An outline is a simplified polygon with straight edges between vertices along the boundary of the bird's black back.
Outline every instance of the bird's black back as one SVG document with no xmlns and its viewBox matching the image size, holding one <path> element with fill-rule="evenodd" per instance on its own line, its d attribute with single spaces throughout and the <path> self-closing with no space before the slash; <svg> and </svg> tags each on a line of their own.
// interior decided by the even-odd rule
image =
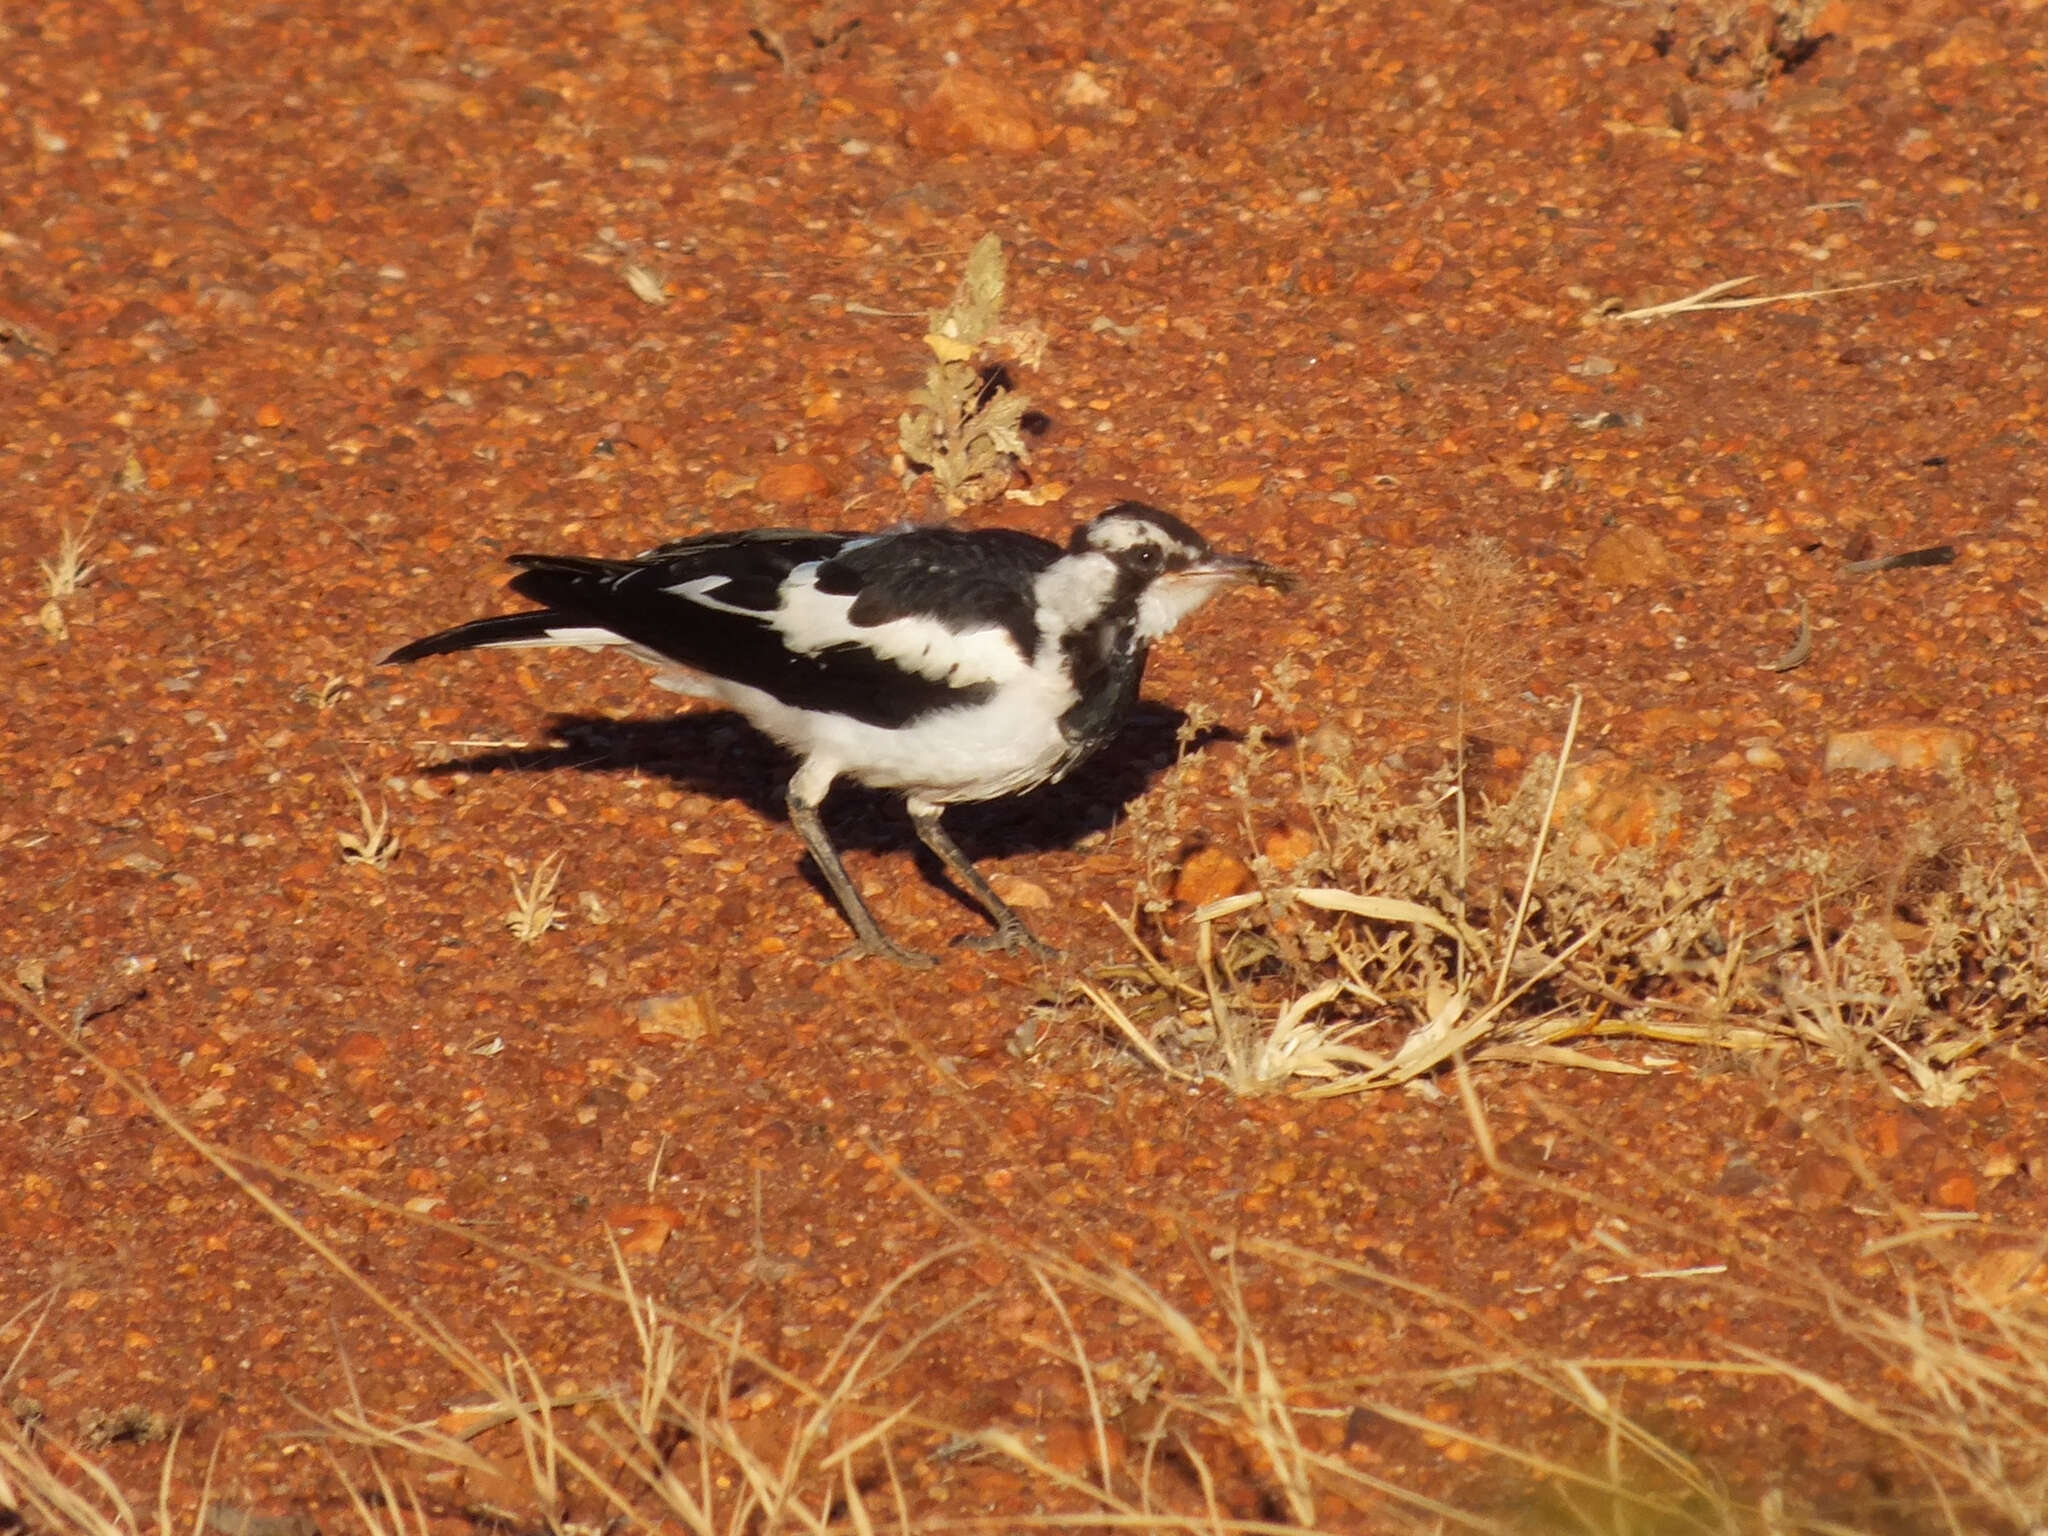
<svg viewBox="0 0 2048 1536">
<path fill-rule="evenodd" d="M 1033 583 L 1038 574 L 1062 556 L 1059 547 L 1029 534 L 1009 529 L 965 530 L 921 528 L 886 535 L 849 547 L 823 565 L 816 580 L 820 592 L 856 596 L 849 616 L 856 625 L 878 625 L 902 617 L 925 615 L 958 632 L 994 626 L 1006 630 L 1026 658 L 1035 652 L 1038 640 Z"/>
<path fill-rule="evenodd" d="M 1037 639 L 1031 581 L 1061 554 L 1057 546 L 1013 530 L 967 531 L 925 528 L 878 535 L 772 530 L 706 535 L 672 542 L 628 562 L 517 554 L 512 590 L 575 623 L 603 628 L 686 667 L 762 691 L 794 708 L 841 713 L 883 728 L 902 727 L 935 710 L 980 702 L 991 694 L 987 683 L 959 685 L 908 669 L 860 644 L 860 633 L 900 618 L 924 618 L 956 633 L 1000 627 L 1028 659 Z M 806 652 L 790 648 L 781 613 L 792 572 L 816 561 L 818 592 L 849 598 L 849 640 Z M 670 589 L 710 578 L 720 582 L 698 602 Z"/>
</svg>

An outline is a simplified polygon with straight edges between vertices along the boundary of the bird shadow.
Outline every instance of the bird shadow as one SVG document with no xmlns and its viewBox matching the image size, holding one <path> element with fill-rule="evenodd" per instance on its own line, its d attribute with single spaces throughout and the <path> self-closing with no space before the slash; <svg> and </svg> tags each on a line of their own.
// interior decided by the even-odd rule
<svg viewBox="0 0 2048 1536">
<path fill-rule="evenodd" d="M 785 787 L 795 759 L 732 712 L 719 711 L 624 719 L 587 715 L 557 715 L 548 723 L 554 746 L 488 751 L 440 762 L 422 771 L 430 775 L 572 771 L 645 774 L 712 798 L 740 802 L 764 818 L 786 821 Z M 1125 807 L 1182 754 L 1195 754 L 1219 742 L 1242 741 L 1242 732 L 1212 725 L 1187 733 L 1185 712 L 1148 700 L 1137 705 L 1117 737 L 1061 781 L 1008 799 L 952 807 L 946 825 L 966 857 L 974 861 L 1065 848 L 1090 834 L 1112 828 Z M 823 809 L 828 831 L 838 849 L 872 852 L 914 848 L 926 879 L 961 896 L 936 859 L 916 841 L 900 796 L 841 781 Z M 823 893 L 825 884 L 806 858 L 805 875 Z"/>
</svg>

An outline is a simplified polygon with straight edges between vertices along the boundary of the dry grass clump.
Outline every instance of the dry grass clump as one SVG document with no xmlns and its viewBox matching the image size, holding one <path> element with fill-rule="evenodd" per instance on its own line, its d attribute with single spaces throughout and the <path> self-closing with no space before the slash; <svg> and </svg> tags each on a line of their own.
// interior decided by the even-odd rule
<svg viewBox="0 0 2048 1536">
<path fill-rule="evenodd" d="M 509 876 L 514 907 L 502 917 L 516 940 L 523 945 L 533 945 L 550 932 L 564 925 L 563 909 L 555 899 L 564 857 L 558 852 L 543 857 L 523 881 L 516 872 Z"/>
<path fill-rule="evenodd" d="M 312 1224 L 258 1184 L 245 1166 L 313 1195 L 429 1222 L 284 1165 L 254 1164 L 201 1140 L 145 1085 L 65 1036 L 113 1088 L 132 1096 L 471 1391 L 416 1419 L 372 1411 L 344 1373 L 305 1438 L 324 1448 L 353 1514 L 330 1528 L 378 1536 L 424 1536 L 451 1521 L 531 1532 L 714 1536 L 1100 1528 L 1139 1533 L 1390 1531 L 1787 1533 L 1879 1529 L 1967 1532 L 2039 1529 L 2048 1517 L 2048 1343 L 2039 1242 L 1952 1267 L 1903 1265 L 1902 1301 L 1886 1305 L 1843 1291 L 1802 1256 L 1713 1216 L 1711 1197 L 1650 1166 L 1660 1206 L 1632 1223 L 1725 1259 L 1722 1265 L 1634 1278 L 1740 1300 L 1730 1319 L 1805 1318 L 1768 1336 L 1851 1340 L 1873 1363 L 1856 1381 L 1726 1333 L 1697 1357 L 1572 1358 L 1520 1337 L 1509 1314 L 1375 1264 L 1309 1246 L 1211 1231 L 1159 1282 L 1120 1262 L 1005 1241 L 951 1218 L 962 1238 L 910 1264 L 858 1311 L 821 1361 L 801 1373 L 746 1339 L 734 1313 L 694 1318 L 640 1288 L 637 1265 L 616 1250 L 610 1284 L 465 1227 L 465 1234 L 596 1308 L 576 1384 L 549 1377 L 510 1337 L 474 1341 L 353 1268 Z M 1845 1443 L 1886 1448 L 1889 1486 L 1877 1525 L 1805 1514 L 1771 1489 L 1739 1495 L 1679 1443 L 1688 1380 L 1762 1378 L 1818 1400 Z M 0 1527 L 50 1536 L 142 1536 L 145 1524 L 104 1469 L 0 1412 Z M 925 1352 L 938 1347 L 1001 1373 L 1033 1353 L 1077 1382 L 1082 1422 L 1031 1426 L 1001 1408 L 973 1423 L 949 1422 L 920 1397 Z M 1304 1319 L 1315 1333 L 1391 1335 L 1414 1341 L 1375 1375 L 1331 1376 L 1301 1354 Z M 1480 1158 L 1494 1179 L 1618 1214 L 1564 1177 L 1503 1161 L 1467 1074 L 1459 1076 Z M 1040 1297 L 1038 1328 L 998 1341 L 985 1321 L 1002 1293 Z M 153 1536 L 239 1524 L 174 1508 L 167 1450 Z M 34 1305 L 0 1326 L 0 1337 L 23 1336 L 0 1387 L 35 1343 Z M 0 994 L 47 1030 L 62 1027 L 24 992 L 0 982 Z M 1890 1248 L 1928 1236 L 1910 1217 Z"/>
<path fill-rule="evenodd" d="M 87 559 L 93 546 L 92 528 L 98 511 L 96 507 L 81 526 L 75 528 L 67 521 L 61 525 L 58 551 L 53 561 L 39 561 L 45 581 L 47 595 L 52 600 L 60 600 L 75 595 L 90 581 L 98 567 Z"/>
<path fill-rule="evenodd" d="M 1030 398 L 1013 387 L 1005 355 L 1033 368 L 1041 361 L 1046 340 L 1036 325 L 1002 323 L 1007 268 L 999 238 L 985 235 L 970 253 L 959 285 L 948 307 L 932 315 L 924 341 L 934 357 L 921 387 L 910 394 L 911 409 L 899 418 L 899 443 L 908 478 L 929 473 L 949 512 L 1003 495 L 1015 469 L 1029 458 L 1026 436 L 1035 415 Z"/>
<path fill-rule="evenodd" d="M 77 1447 L 47 1431 L 41 1403 L 25 1394 L 7 1393 L 60 1297 L 54 1289 L 23 1305 L 0 1324 L 0 1338 L 19 1333 L 22 1341 L 0 1371 L 0 1531 L 80 1536 L 199 1536 L 205 1498 L 185 1531 L 171 1514 L 171 1492 L 181 1426 L 136 1405 L 112 1411 L 90 1410 L 80 1416 Z M 115 1480 L 89 1454 L 117 1442 L 164 1444 L 153 1523 L 141 1516 Z"/>
<path fill-rule="evenodd" d="M 687 1320 L 636 1289 L 630 1264 L 616 1252 L 617 1298 L 637 1359 L 623 1378 L 584 1390 L 553 1383 L 509 1340 L 494 1361 L 463 1351 L 463 1366 L 476 1391 L 429 1421 L 398 1422 L 356 1403 L 331 1412 L 328 1429 L 364 1454 L 355 1467 L 333 1460 L 367 1532 L 385 1536 L 389 1489 L 429 1487 L 437 1504 L 452 1499 L 474 1517 L 523 1529 L 690 1532 L 694 1536 L 849 1529 L 908 1528 L 896 1442 L 909 1407 L 887 1405 L 893 1378 L 927 1337 L 885 1348 L 883 1321 L 900 1288 L 958 1253 L 947 1249 L 908 1268 L 855 1318 L 821 1369 L 809 1378 L 790 1373 L 745 1339 L 737 1322 Z"/>
<path fill-rule="evenodd" d="M 1334 742 L 1285 791 L 1314 830 L 1314 850 L 1283 875 L 1267 860 L 1250 861 L 1263 889 L 1190 912 L 1179 962 L 1127 923 L 1140 964 L 1115 967 L 1082 988 L 1121 1038 L 1175 1077 L 1221 1079 L 1237 1092 L 1341 1093 L 1397 1085 L 1438 1070 L 1454 1059 L 1557 1063 L 1632 1073 L 1642 1066 L 1586 1047 L 1617 1040 L 1741 1049 L 1805 1047 L 1846 1063 L 1877 1061 L 1902 1070 L 1911 1094 L 1930 1104 L 1953 1100 L 1979 1068 L 1972 1059 L 2048 1012 L 2048 900 L 2033 873 L 2014 795 L 2001 790 L 1979 838 L 1919 845 L 1889 874 L 1839 878 L 1819 854 L 1780 864 L 1729 855 L 1721 806 L 1678 839 L 1670 825 L 1617 852 L 1561 794 L 1560 762 L 1539 759 L 1502 801 L 1474 804 L 1455 764 L 1407 789 L 1380 765 L 1353 763 Z"/>
<path fill-rule="evenodd" d="M 1499 539 L 1477 535 L 1432 552 L 1411 593 L 1411 605 L 1401 618 L 1399 679 L 1389 683 L 1400 690 L 1400 702 L 1416 714 L 1448 719 L 1454 741 L 1462 745 L 1523 723 L 1531 708 L 1517 697 L 1534 668 L 1537 598 L 1522 565 Z M 1276 672 L 1276 687 L 1291 692 L 1290 680 Z"/>
<path fill-rule="evenodd" d="M 1831 1323 L 1880 1365 L 1897 1394 L 1880 1397 L 1856 1390 L 1799 1363 L 1746 1348 L 1740 1351 L 1798 1385 L 1851 1421 L 1893 1443 L 1899 1456 L 1943 1501 L 1947 1530 L 2048 1530 L 2048 1294 L 2044 1294 L 2048 1253 L 2038 1243 L 2028 1248 L 1998 1250 L 1952 1267 L 1947 1283 L 1910 1285 L 1900 1307 L 1832 1306 Z M 2022 1277 L 2020 1284 L 2000 1285 L 1998 1271 Z"/>
<path fill-rule="evenodd" d="M 1804 1317 L 1799 1333 L 1833 1358 L 1827 1370 L 1729 1334 L 1716 1348 L 1718 1359 L 1669 1363 L 1686 1374 L 1731 1375 L 1757 1368 L 1798 1388 L 1831 1412 L 1839 1439 L 1859 1433 L 1871 1447 L 1858 1456 L 1885 1474 L 1874 1482 L 1884 1501 L 1846 1523 L 1790 1518 L 1781 1500 L 1765 1499 L 1763 1530 L 1875 1530 L 2030 1533 L 2048 1529 L 2048 1240 L 2029 1234 L 1985 1234 L 1986 1246 L 1970 1251 L 1968 1235 L 1953 1224 L 1930 1222 L 1884 1186 L 1853 1154 L 1866 1196 L 1893 1211 L 1899 1229 L 1865 1243 L 1863 1260 L 1887 1254 L 1894 1291 L 1888 1300 L 1844 1288 L 1794 1236 L 1783 1239 L 1712 1214 L 1710 1195 L 1664 1169 L 1649 1171 L 1663 1204 L 1658 1214 L 1614 1205 L 1564 1179 L 1501 1158 L 1469 1073 L 1459 1070 L 1458 1085 L 1482 1158 L 1496 1179 L 1539 1195 L 1595 1208 L 1601 1215 L 1721 1256 L 1725 1262 L 1682 1273 L 1700 1275 L 1703 1288 L 1782 1317 Z M 1616 1151 L 1573 1116 L 1539 1104 L 1550 1130 L 1596 1157 Z M 1671 1218 L 1675 1208 L 1702 1218 L 1696 1225 Z"/>
<path fill-rule="evenodd" d="M 455 1518 L 476 1529 L 704 1536 L 1100 1528 L 1172 1536 L 1239 1530 L 1294 1536 L 1335 1529 L 1508 1532 L 1543 1528 L 1403 1485 L 1344 1453 L 1354 1425 L 1380 1422 L 1461 1452 L 1453 1459 L 1494 1458 L 1550 1504 L 1605 1513 L 1589 1530 L 1680 1529 L 1731 1535 L 1753 1527 L 1710 1475 L 1626 1414 L 1602 1363 L 1511 1361 L 1491 1356 L 1437 1372 L 1409 1373 L 1387 1394 L 1302 1379 L 1269 1350 L 1239 1274 L 1247 1268 L 1321 1308 L 1349 1305 L 1376 1319 L 1406 1292 L 1435 1311 L 1459 1304 L 1433 1292 L 1393 1284 L 1366 1267 L 1276 1247 L 1203 1269 L 1214 1306 L 1193 1310 L 1127 1267 L 1005 1250 L 1048 1303 L 1060 1336 L 1031 1341 L 1050 1364 L 1075 1374 L 1087 1411 L 1081 1454 L 1004 1415 L 979 1426 L 954 1426 L 919 1412 L 913 1361 L 941 1335 L 971 1335 L 989 1293 L 976 1296 L 892 1348 L 882 1344 L 908 1284 L 982 1246 L 945 1248 L 910 1268 L 856 1316 L 821 1370 L 805 1377 L 780 1368 L 736 1327 L 687 1322 L 635 1289 L 629 1264 L 619 1262 L 620 1331 L 592 1339 L 591 1358 L 612 1358 L 621 1335 L 637 1345 L 637 1360 L 617 1379 L 584 1389 L 549 1381 L 510 1339 L 489 1360 L 423 1317 L 399 1314 L 444 1356 L 461 1359 L 475 1390 L 426 1419 L 398 1420 L 353 1402 L 327 1411 L 305 1436 L 320 1446 L 362 1536 L 421 1536 Z M 15 1513 L 39 1536 L 183 1536 L 170 1499 L 175 1440 L 166 1452 L 153 1532 L 103 1470 L 79 1453 L 27 1434 L 0 1414 L 0 1527 Z M 1591 1461 L 1471 1431 L 1426 1411 L 1432 1391 L 1469 1382 L 1475 1372 L 1523 1383 L 1589 1417 L 1607 1452 Z M 1075 1317 L 1089 1303 L 1114 1306 L 1129 1338 L 1092 1356 Z M 996 1473 L 1008 1514 L 936 1490 L 951 1480 L 978 1487 L 977 1470 Z M 190 1531 L 234 1529 L 237 1511 L 203 1505 L 187 1517 Z M 1456 1348 L 1474 1345 L 1454 1324 L 1419 1324 Z"/>
<path fill-rule="evenodd" d="M 51 640 L 60 641 L 67 639 L 70 630 L 61 604 L 79 593 L 97 573 L 98 567 L 88 559 L 94 545 L 93 526 L 99 510 L 96 504 L 82 524 L 75 528 L 68 520 L 61 524 L 58 547 L 54 560 L 38 561 L 44 578 L 46 599 L 38 613 L 37 622 Z"/>
<path fill-rule="evenodd" d="M 187 1525 L 173 1518 L 169 1502 L 178 1436 L 173 1432 L 162 1461 L 158 1504 L 152 1521 L 140 1515 L 112 1477 L 86 1454 L 33 1433 L 11 1414 L 0 1410 L 0 1529 L 52 1536 L 199 1536 L 203 1527 L 197 1516 Z"/>
<path fill-rule="evenodd" d="M 942 1338 L 972 1349 L 993 1293 L 984 1290 L 919 1329 L 904 1327 L 916 1283 L 1000 1247 L 974 1237 L 913 1264 L 862 1308 L 821 1367 L 803 1376 L 782 1368 L 732 1321 L 689 1321 L 636 1288 L 631 1263 L 618 1261 L 616 1326 L 591 1337 L 588 1361 L 632 1357 L 618 1374 L 581 1387 L 550 1379 L 508 1338 L 491 1358 L 407 1309 L 397 1313 L 476 1387 L 427 1417 L 401 1421 L 353 1400 L 325 1412 L 306 1434 L 324 1453 L 362 1536 L 419 1536 L 457 1519 L 478 1529 L 704 1536 L 1100 1528 L 1163 1536 L 1241 1530 L 1288 1536 L 1333 1530 L 1630 1533 L 1754 1536 L 1880 1528 L 1953 1533 L 2038 1529 L 2048 1514 L 2048 1347 L 2039 1313 L 1929 1286 L 1895 1309 L 1849 1299 L 1820 1276 L 1781 1269 L 1779 1302 L 1865 1349 L 1893 1393 L 1882 1397 L 1732 1337 L 1700 1356 L 1570 1357 L 1521 1341 L 1488 1309 L 1358 1260 L 1261 1238 L 1222 1243 L 1199 1260 L 1192 1302 L 1126 1266 L 1039 1250 L 999 1249 L 1047 1302 L 1055 1325 L 1025 1344 L 1077 1381 L 1085 1418 L 1053 1436 L 1002 1413 L 984 1424 L 950 1424 L 920 1407 L 917 1360 Z M 1888 1519 L 1875 1526 L 1802 1511 L 1776 1489 L 1740 1494 L 1686 1446 L 1673 1406 L 1714 1378 L 1773 1381 L 1822 1402 L 1857 1445 L 1897 1456 Z M 143 1536 L 149 1526 L 95 1463 L 0 1416 L 0 1526 L 16 1511 L 39 1536 Z M 1321 1375 L 1269 1345 L 1261 1307 L 1413 1334 L 1425 1366 L 1348 1379 Z M 172 1443 L 151 1536 L 205 1529 L 207 1514 L 172 1513 Z M 1083 1312 L 1118 1318 L 1113 1344 L 1090 1346 Z M 983 1504 L 977 1471 L 996 1472 L 1004 1513 Z M 1424 1487 L 1399 1470 L 1411 1460 L 1439 1467 Z"/>
<path fill-rule="evenodd" d="M 402 838 L 392 831 L 389 808 L 380 795 L 379 805 L 373 810 L 357 776 L 351 769 L 347 774 L 349 791 L 358 813 L 359 830 L 336 833 L 336 840 L 344 863 L 361 865 L 380 873 L 387 869 L 403 848 Z"/>
<path fill-rule="evenodd" d="M 1982 1068 L 1974 1058 L 2048 1014 L 2048 896 L 2022 824 L 2017 793 L 2001 784 L 1971 833 L 1921 827 L 1890 869 L 1864 876 L 1844 898 L 1778 914 L 1770 929 L 1777 956 L 1764 1001 L 1774 1002 L 1799 1037 L 1845 1059 L 1875 1052 L 1904 1070 L 1924 1102 L 1953 1103 Z M 1824 881 L 1828 863 L 1815 855 L 1806 866 Z"/>
<path fill-rule="evenodd" d="M 1941 1105 L 1963 1096 L 1986 1050 L 2048 1014 L 2048 874 L 2028 844 L 2017 795 L 2009 786 L 1957 802 L 1874 865 L 1815 851 L 1769 858 L 1730 852 L 1727 804 L 1680 823 L 1677 794 L 1612 760 L 1573 764 L 1577 705 L 1558 757 L 1538 759 L 1506 793 L 1488 800 L 1466 773 L 1474 745 L 1489 731 L 1520 726 L 1516 680 L 1528 674 L 1526 586 L 1497 540 L 1476 539 L 1440 553 L 1414 593 L 1417 620 L 1439 643 L 1413 645 L 1412 705 L 1450 727 L 1449 762 L 1419 780 L 1357 757 L 1347 733 L 1326 727 L 1285 755 L 1253 727 L 1229 771 L 1256 891 L 1211 902 L 1184 915 L 1177 950 L 1135 921 L 1123 923 L 1139 963 L 1108 968 L 1079 986 L 1100 1018 L 1156 1068 L 1187 1081 L 1216 1077 L 1238 1092 L 1344 1093 L 1409 1083 L 1461 1058 L 1642 1072 L 1640 1063 L 1592 1048 L 1617 1041 L 1744 1050 L 1808 1049 L 1837 1062 L 1886 1067 L 1902 1095 Z M 1139 919 L 1168 920 L 1187 765 L 1184 761 L 1129 819 L 1148 890 Z M 1286 868 L 1253 853 L 1276 810 L 1294 831 Z M 1276 699 L 1287 708 L 1298 680 L 1285 661 L 1271 671 Z M 1206 723 L 1191 716 L 1184 743 Z"/>
</svg>

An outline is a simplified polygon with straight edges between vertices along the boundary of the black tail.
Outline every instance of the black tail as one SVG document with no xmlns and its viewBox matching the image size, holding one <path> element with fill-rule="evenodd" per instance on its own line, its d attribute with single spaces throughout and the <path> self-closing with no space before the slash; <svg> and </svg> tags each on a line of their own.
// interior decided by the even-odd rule
<svg viewBox="0 0 2048 1536">
<path fill-rule="evenodd" d="M 560 623 L 562 614 L 604 610 L 603 596 L 623 578 L 637 569 L 628 563 L 573 556 L 514 554 L 507 561 L 521 570 L 508 584 L 512 592 L 554 610 Z"/>
<path fill-rule="evenodd" d="M 564 617 L 558 613 L 539 611 L 479 619 L 412 642 L 393 651 L 383 659 L 383 664 L 411 662 L 428 657 L 495 645 L 543 639 L 551 630 L 565 625 Z"/>
<path fill-rule="evenodd" d="M 477 648 L 544 640 L 556 629 L 600 626 L 580 616 L 584 605 L 576 601 L 634 568 L 623 563 L 570 556 L 516 554 L 508 562 L 523 569 L 509 584 L 511 590 L 543 606 L 540 611 L 484 618 L 409 643 L 384 658 L 386 665 Z"/>
</svg>

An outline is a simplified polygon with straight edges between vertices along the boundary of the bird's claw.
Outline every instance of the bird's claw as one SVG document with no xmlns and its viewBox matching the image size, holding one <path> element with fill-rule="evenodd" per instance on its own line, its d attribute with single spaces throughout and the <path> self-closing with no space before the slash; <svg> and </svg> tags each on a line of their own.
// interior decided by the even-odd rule
<svg viewBox="0 0 2048 1536">
<path fill-rule="evenodd" d="M 984 952 L 1022 950 L 1039 958 L 1054 959 L 1062 957 L 1062 951 L 1040 939 L 1021 923 L 1011 925 L 1000 925 L 992 932 L 980 935 L 961 935 L 952 941 L 955 947 Z"/>
<path fill-rule="evenodd" d="M 885 959 L 910 969 L 931 969 L 939 964 L 938 957 L 904 947 L 885 937 L 878 935 L 873 939 L 862 938 L 832 957 L 827 966 L 835 966 L 844 961 L 867 959 Z"/>
</svg>

